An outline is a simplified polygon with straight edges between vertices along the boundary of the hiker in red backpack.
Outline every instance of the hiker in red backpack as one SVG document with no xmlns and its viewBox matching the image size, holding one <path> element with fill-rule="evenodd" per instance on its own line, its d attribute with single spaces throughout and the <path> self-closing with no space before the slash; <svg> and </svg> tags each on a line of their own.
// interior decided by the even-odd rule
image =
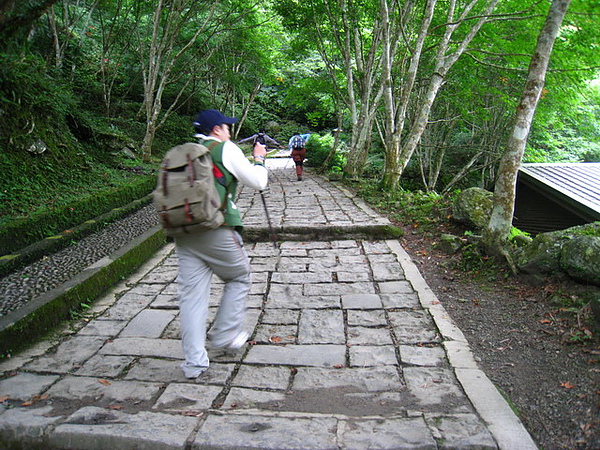
<svg viewBox="0 0 600 450">
<path fill-rule="evenodd" d="M 215 183 L 223 199 L 225 221 L 222 226 L 213 230 L 174 236 L 179 263 L 178 282 L 182 346 L 185 358 L 181 366 L 186 378 L 194 379 L 209 368 L 209 360 L 205 345 L 207 325 L 207 317 L 212 275 L 216 274 L 225 283 L 217 314 L 209 333 L 212 348 L 236 349 L 242 347 L 251 335 L 242 328 L 246 309 L 245 300 L 251 287 L 250 263 L 239 232 L 243 226 L 239 210 L 235 204 L 235 194 L 238 181 L 254 189 L 264 190 L 268 182 L 268 172 L 264 164 L 267 150 L 263 144 L 255 143 L 253 151 L 254 164 L 249 161 L 238 146 L 230 140 L 230 125 L 238 122 L 236 118 L 227 117 L 217 110 L 200 111 L 193 123 L 198 138 L 209 148 L 216 173 L 225 178 L 225 186 Z"/>
<path fill-rule="evenodd" d="M 303 171 L 303 163 L 306 156 L 306 144 L 311 134 L 306 134 L 302 135 L 299 133 L 295 133 L 290 139 L 288 144 L 290 152 L 290 155 L 294 161 L 296 168 L 296 173 L 298 181 L 302 181 Z"/>
</svg>

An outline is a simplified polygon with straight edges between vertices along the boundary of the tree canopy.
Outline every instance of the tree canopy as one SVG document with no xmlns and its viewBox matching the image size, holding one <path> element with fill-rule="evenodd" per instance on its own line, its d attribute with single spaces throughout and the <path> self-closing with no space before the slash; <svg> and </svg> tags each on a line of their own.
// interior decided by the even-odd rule
<svg viewBox="0 0 600 450">
<path fill-rule="evenodd" d="M 549 10 L 550 2 L 533 0 L 379 0 L 372 2 L 349 0 L 285 0 L 258 2 L 251 0 L 192 1 L 188 0 L 41 0 L 25 2 L 0 1 L 0 36 L 6 44 L 0 53 L 1 148 L 3 161 L 26 161 L 31 147 L 41 139 L 49 149 L 46 166 L 54 164 L 63 148 L 77 149 L 66 164 L 81 165 L 108 161 L 114 139 L 128 141 L 148 163 L 181 139 L 189 139 L 191 118 L 201 108 L 216 108 L 241 119 L 234 135 L 248 135 L 265 126 L 281 142 L 297 131 L 309 131 L 327 138 L 329 156 L 313 160 L 343 166 L 347 177 L 373 176 L 387 191 L 403 187 L 442 192 L 472 186 L 493 188 L 539 32 Z M 558 33 L 540 100 L 523 157 L 525 161 L 600 161 L 599 59 L 600 7 L 595 1 L 573 0 Z"/>
</svg>

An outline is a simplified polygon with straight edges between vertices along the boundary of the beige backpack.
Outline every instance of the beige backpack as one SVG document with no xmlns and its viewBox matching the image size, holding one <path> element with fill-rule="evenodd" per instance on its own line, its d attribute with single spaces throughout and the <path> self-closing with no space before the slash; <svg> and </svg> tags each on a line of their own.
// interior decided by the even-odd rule
<svg viewBox="0 0 600 450">
<path fill-rule="evenodd" d="M 204 145 L 196 143 L 186 143 L 172 148 L 165 155 L 159 172 L 157 186 L 153 193 L 153 201 L 164 229 L 168 236 L 174 236 L 215 229 L 222 225 L 224 221 L 223 210 L 226 203 L 218 194 L 213 173 L 213 163 L 209 152 L 219 142 L 210 142 L 210 149 Z"/>
</svg>

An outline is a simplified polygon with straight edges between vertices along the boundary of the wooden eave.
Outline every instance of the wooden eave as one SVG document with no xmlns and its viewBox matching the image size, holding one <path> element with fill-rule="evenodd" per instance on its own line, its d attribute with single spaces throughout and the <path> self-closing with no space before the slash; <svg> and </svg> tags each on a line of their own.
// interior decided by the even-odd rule
<svg viewBox="0 0 600 450">
<path fill-rule="evenodd" d="M 519 180 L 574 213 L 590 221 L 600 221 L 600 163 L 528 163 L 521 166 L 519 173 Z"/>
</svg>

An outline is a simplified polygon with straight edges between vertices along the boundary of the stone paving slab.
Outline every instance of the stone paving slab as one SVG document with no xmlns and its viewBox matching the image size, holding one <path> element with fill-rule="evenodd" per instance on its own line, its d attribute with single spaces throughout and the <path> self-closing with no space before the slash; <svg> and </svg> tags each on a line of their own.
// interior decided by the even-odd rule
<svg viewBox="0 0 600 450">
<path fill-rule="evenodd" d="M 251 333 L 250 343 L 238 352 L 210 351 L 211 367 L 196 380 L 185 379 L 179 367 L 182 361 L 176 286 L 177 261 L 173 244 L 168 244 L 136 272 L 95 303 L 87 316 L 54 338 L 0 363 L 0 448 L 137 449 L 296 449 L 430 449 L 536 449 L 527 431 L 474 360 L 464 336 L 453 323 L 397 240 L 348 239 L 308 241 L 296 240 L 281 242 L 277 249 L 270 243 L 246 243 L 255 277 L 245 325 Z M 340 222 L 347 224 L 380 224 L 386 221 L 336 185 L 309 174 L 302 183 L 295 182 L 292 171 L 273 170 L 266 200 L 276 206 L 271 218 L 278 228 L 301 218 L 316 228 Z M 239 204 L 247 222 L 263 226 L 266 219 L 259 195 L 242 189 Z M 215 278 L 211 294 L 209 321 L 213 320 L 223 282 Z"/>
<path fill-rule="evenodd" d="M 64 449 L 135 449 L 140 448 L 141 441 L 144 449 L 155 450 L 182 449 L 197 424 L 196 418 L 177 415 L 141 411 L 136 414 L 128 414 L 117 411 L 94 407 L 84 407 L 70 416 L 50 434 L 48 443 L 51 448 Z"/>
<path fill-rule="evenodd" d="M 218 416 L 214 415 L 208 417 L 195 439 L 193 449 L 207 449 L 255 448 L 276 450 L 283 449 L 334 449 L 338 448 L 336 436 L 332 431 L 336 429 L 336 420 L 328 417 L 288 417 L 266 416 Z M 227 439 L 222 438 L 227 435 Z"/>
</svg>

